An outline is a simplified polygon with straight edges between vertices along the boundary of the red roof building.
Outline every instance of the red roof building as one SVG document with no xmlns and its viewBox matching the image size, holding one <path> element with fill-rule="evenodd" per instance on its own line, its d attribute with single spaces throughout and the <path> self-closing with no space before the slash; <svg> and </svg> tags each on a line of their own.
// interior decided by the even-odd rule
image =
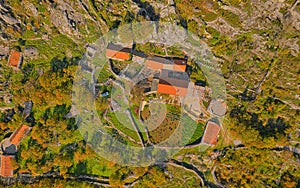
<svg viewBox="0 0 300 188">
<path fill-rule="evenodd" d="M 0 175 L 6 177 L 13 177 L 13 164 L 14 156 L 10 155 L 1 155 L 0 166 L 1 166 L 0 171 Z"/>
<path fill-rule="evenodd" d="M 161 69 L 177 71 L 181 72 L 185 72 L 187 63 L 187 58 L 178 58 L 164 57 L 155 56 L 151 57 L 148 57 L 146 60 L 145 65 L 149 68 L 155 70 L 163 70 Z"/>
<path fill-rule="evenodd" d="M 109 43 L 106 50 L 106 57 L 110 59 L 114 59 L 119 61 L 123 61 L 128 60 L 131 58 L 131 49 L 129 48 L 122 47 L 122 46 L 111 43 Z"/>
<path fill-rule="evenodd" d="M 19 145 L 21 141 L 24 137 L 31 129 L 32 128 L 26 125 L 22 125 L 22 126 L 15 130 L 13 134 L 11 135 L 9 139 L 12 145 L 13 143 L 16 147 L 17 146 Z"/>
<path fill-rule="evenodd" d="M 167 94 L 181 96 L 186 96 L 188 88 L 189 83 L 189 79 L 188 75 L 184 72 L 172 71 L 166 70 L 162 70 L 159 78 L 159 82 L 157 88 L 157 92 Z"/>
<path fill-rule="evenodd" d="M 174 63 L 173 69 L 174 71 L 178 71 L 185 72 L 187 64 L 187 58 L 172 58 L 172 60 Z"/>
<path fill-rule="evenodd" d="M 220 130 L 220 126 L 216 123 L 211 121 L 208 121 L 206 127 L 205 131 L 202 138 L 201 143 L 209 145 L 213 145 L 212 146 L 216 144 L 217 143 L 218 135 Z"/>
<path fill-rule="evenodd" d="M 22 59 L 22 54 L 19 52 L 12 50 L 10 53 L 9 60 L 8 58 L 8 63 L 7 65 L 12 67 L 17 70 L 19 69 Z"/>
</svg>

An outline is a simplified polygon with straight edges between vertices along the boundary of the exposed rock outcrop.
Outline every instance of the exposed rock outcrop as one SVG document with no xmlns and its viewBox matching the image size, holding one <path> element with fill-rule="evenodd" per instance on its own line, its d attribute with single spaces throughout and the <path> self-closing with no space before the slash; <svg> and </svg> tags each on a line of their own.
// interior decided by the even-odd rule
<svg viewBox="0 0 300 188">
<path fill-rule="evenodd" d="M 78 29 L 78 25 L 84 23 L 84 16 L 76 10 L 69 4 L 65 2 L 61 1 L 59 1 L 55 6 L 50 8 L 51 20 L 52 22 L 59 30 L 61 32 L 68 35 L 79 35 Z"/>
<path fill-rule="evenodd" d="M 30 46 L 28 46 L 24 48 L 24 52 L 23 53 L 24 57 L 32 59 L 36 58 L 38 55 L 38 49 L 34 47 Z"/>
<path fill-rule="evenodd" d="M 0 46 L 0 58 L 4 56 L 7 56 L 9 53 L 9 48 L 5 46 Z"/>
</svg>

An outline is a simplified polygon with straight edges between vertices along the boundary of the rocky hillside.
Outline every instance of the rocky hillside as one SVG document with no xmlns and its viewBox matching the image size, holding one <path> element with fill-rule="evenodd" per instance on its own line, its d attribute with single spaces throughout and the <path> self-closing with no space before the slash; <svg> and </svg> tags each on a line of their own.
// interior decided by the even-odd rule
<svg viewBox="0 0 300 188">
<path fill-rule="evenodd" d="M 111 30 L 128 23 L 146 20 L 175 23 L 198 35 L 210 47 L 220 66 L 226 82 L 229 111 L 224 121 L 225 130 L 221 133 L 222 142 L 216 149 L 222 149 L 227 146 L 232 145 L 234 140 L 239 139 L 245 146 L 258 148 L 248 155 L 260 153 L 262 148 L 267 149 L 288 145 L 299 148 L 300 104 L 300 43 L 299 39 L 300 31 L 300 0 L 294 0 L 152 0 L 19 0 L 0 0 L 0 39 L 1 75 L 1 81 L 10 92 L 14 94 L 13 102 L 18 105 L 24 98 L 31 96 L 27 91 L 37 89 L 30 83 L 37 80 L 46 88 L 50 87 L 47 81 L 58 77 L 65 80 L 60 83 L 53 82 L 60 90 L 66 82 L 70 83 L 67 88 L 71 89 L 72 82 L 71 78 L 72 73 L 67 72 L 67 76 L 57 74 L 53 75 L 47 72 L 55 65 L 61 71 L 69 65 L 74 65 L 81 58 L 87 44 L 93 42 L 103 34 Z M 24 52 L 24 59 L 21 71 L 24 77 L 11 76 L 4 66 L 7 61 L 10 49 Z M 225 184 L 233 180 L 217 170 L 222 183 Z M 19 89 L 22 85 L 26 85 L 25 91 L 26 97 L 20 94 Z M 65 94 L 63 88 L 60 94 L 56 95 L 62 105 L 61 93 Z M 51 102 L 50 96 L 45 102 L 41 100 L 40 104 Z M 283 177 L 292 177 L 297 176 L 292 173 Z M 46 75 L 44 80 L 37 76 Z M 230 173 L 231 166 L 226 172 Z M 37 140 L 44 140 L 37 136 Z M 46 148 L 48 143 L 42 146 Z M 233 151 L 232 156 L 236 155 Z"/>
<path fill-rule="evenodd" d="M 43 69 L 56 57 L 80 57 L 86 44 L 94 41 L 102 34 L 121 25 L 135 21 L 151 20 L 155 21 L 174 22 L 199 35 L 212 49 L 215 56 L 219 57 L 223 73 L 227 83 L 228 100 L 232 109 L 246 108 L 250 116 L 258 113 L 264 126 L 270 118 L 283 117 L 292 127 L 299 121 L 298 117 L 300 107 L 299 84 L 299 69 L 297 65 L 299 61 L 299 36 L 300 24 L 299 1 L 243 1 L 231 0 L 219 1 L 203 0 L 199 1 L 193 0 L 163 0 L 159 1 L 125 0 L 109 0 L 105 1 L 93 0 L 38 0 L 34 1 L 0 0 L 0 55 L 6 57 L 11 48 L 22 50 L 30 45 L 38 50 L 39 55 L 36 59 L 25 58 L 25 61 Z M 240 115 L 234 112 L 230 114 L 236 119 Z"/>
</svg>

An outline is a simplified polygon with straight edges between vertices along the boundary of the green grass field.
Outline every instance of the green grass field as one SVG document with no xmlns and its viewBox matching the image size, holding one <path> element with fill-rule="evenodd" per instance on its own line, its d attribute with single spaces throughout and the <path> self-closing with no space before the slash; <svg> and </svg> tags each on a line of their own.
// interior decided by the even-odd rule
<svg viewBox="0 0 300 188">
<path fill-rule="evenodd" d="M 113 113 L 109 112 L 108 111 L 107 115 L 116 128 L 125 134 L 132 138 L 136 141 L 138 142 L 140 141 L 138 135 L 135 130 L 132 124 L 128 118 L 127 114 L 120 112 Z"/>
</svg>

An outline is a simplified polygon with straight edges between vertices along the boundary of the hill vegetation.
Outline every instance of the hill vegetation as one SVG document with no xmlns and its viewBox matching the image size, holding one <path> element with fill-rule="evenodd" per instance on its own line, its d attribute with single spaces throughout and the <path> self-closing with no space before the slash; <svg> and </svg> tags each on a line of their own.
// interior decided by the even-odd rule
<svg viewBox="0 0 300 188">
<path fill-rule="evenodd" d="M 24 182 L 14 182 L 13 187 L 42 187 L 46 184 L 61 187 L 91 187 L 95 185 L 110 185 L 115 187 L 129 185 L 136 187 L 168 187 L 182 185 L 190 187 L 199 186 L 201 179 L 196 175 L 198 171 L 187 171 L 188 166 L 203 172 L 206 184 L 221 184 L 227 187 L 300 187 L 299 163 L 300 81 L 299 22 L 300 2 L 296 1 L 225 0 L 221 1 L 203 0 L 146 1 L 142 0 L 72 1 L 48 1 L 11 0 L 0 2 L 0 46 L 6 46 L 12 49 L 23 52 L 26 47 L 31 46 L 38 50 L 38 57 L 24 57 L 20 71 L 14 71 L 6 65 L 9 56 L 0 50 L 0 83 L 1 95 L 13 95 L 12 101 L 7 103 L 0 99 L 0 139 L 6 138 L 23 122 L 33 127 L 31 132 L 18 148 L 16 174 L 26 174 L 37 177 L 32 183 Z M 211 48 L 226 81 L 227 102 L 229 111 L 223 122 L 218 144 L 215 148 L 218 152 L 202 147 L 184 149 L 174 157 L 187 166 L 176 166 L 170 161 L 147 168 L 139 167 L 124 167 L 98 156 L 80 134 L 74 118 L 65 118 L 72 107 L 72 89 L 74 77 L 79 61 L 82 57 L 87 43 L 91 43 L 108 31 L 131 22 L 146 21 L 174 22 L 199 36 Z M 173 125 L 169 122 L 170 118 L 178 118 L 178 110 L 169 105 L 167 117 L 158 131 L 150 133 L 152 142 L 161 141 L 167 128 L 172 132 Z M 134 140 L 139 140 L 133 131 L 125 129 L 112 114 L 108 114 L 112 123 Z M 25 121 L 22 117 L 22 105 L 30 99 L 34 104 L 30 116 Z M 104 114 L 109 105 L 105 99 L 97 98 L 97 109 L 100 115 Z M 156 52 L 165 55 L 165 51 L 159 46 L 146 45 L 140 49 L 149 53 Z M 105 67 L 101 72 L 98 83 L 115 77 Z M 135 145 L 136 143 L 122 136 L 117 130 L 110 127 L 111 134 L 123 141 Z M 198 124 L 190 143 L 197 141 L 204 129 L 202 124 Z M 195 74 L 198 68 L 193 65 L 192 80 L 203 80 L 205 75 Z M 235 140 L 241 141 L 243 148 L 233 149 Z M 282 146 L 294 147 L 294 152 L 277 149 Z M 110 86 L 101 86 L 100 90 L 111 91 Z M 46 178 L 41 176 L 54 172 L 53 178 Z M 171 48 L 165 50 L 169 53 L 181 53 Z M 186 116 L 187 125 L 194 126 Z M 183 130 L 182 140 L 189 130 Z M 119 68 L 123 68 L 124 64 L 116 64 Z M 3 184 L 9 181 L 0 179 Z M 110 122 L 105 122 L 108 128 Z M 81 175 L 88 176 L 81 179 Z"/>
</svg>

